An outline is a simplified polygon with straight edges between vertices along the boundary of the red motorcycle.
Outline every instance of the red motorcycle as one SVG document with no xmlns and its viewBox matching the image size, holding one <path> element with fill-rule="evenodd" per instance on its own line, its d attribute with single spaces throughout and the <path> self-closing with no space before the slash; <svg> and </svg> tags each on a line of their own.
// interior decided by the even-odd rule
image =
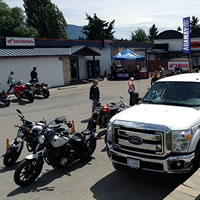
<svg viewBox="0 0 200 200">
<path fill-rule="evenodd" d="M 15 82 L 13 85 L 13 89 L 14 93 L 18 100 L 23 99 L 28 99 L 31 104 L 34 100 L 34 98 L 33 91 L 31 90 L 31 86 L 30 83 L 22 83 L 22 81 L 18 81 L 20 82 Z"/>
</svg>

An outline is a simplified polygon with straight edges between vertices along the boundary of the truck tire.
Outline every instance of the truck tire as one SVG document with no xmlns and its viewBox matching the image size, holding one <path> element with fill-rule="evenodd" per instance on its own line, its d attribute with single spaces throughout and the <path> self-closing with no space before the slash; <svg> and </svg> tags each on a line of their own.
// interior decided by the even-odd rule
<svg viewBox="0 0 200 200">
<path fill-rule="evenodd" d="M 200 166 L 200 141 L 199 141 L 196 148 L 195 152 L 195 156 L 193 162 L 192 171 L 196 171 Z"/>
</svg>

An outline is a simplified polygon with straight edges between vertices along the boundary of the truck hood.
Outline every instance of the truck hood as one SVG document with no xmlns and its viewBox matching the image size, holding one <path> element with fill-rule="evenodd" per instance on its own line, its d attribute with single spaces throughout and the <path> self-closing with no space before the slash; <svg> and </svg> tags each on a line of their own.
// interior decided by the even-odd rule
<svg viewBox="0 0 200 200">
<path fill-rule="evenodd" d="M 167 126 L 169 129 L 174 130 L 183 130 L 188 129 L 192 127 L 200 122 L 200 110 L 193 108 L 178 106 L 159 105 L 145 104 L 140 104 L 132 107 L 114 116 L 111 120 L 111 122 L 116 121 L 114 120 L 131 121 L 142 123 L 154 124 L 159 125 Z"/>
</svg>

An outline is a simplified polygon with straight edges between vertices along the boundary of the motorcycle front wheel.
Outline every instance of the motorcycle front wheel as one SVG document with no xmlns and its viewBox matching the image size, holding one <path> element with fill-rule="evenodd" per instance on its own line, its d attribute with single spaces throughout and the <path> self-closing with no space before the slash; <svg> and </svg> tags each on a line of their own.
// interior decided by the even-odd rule
<svg viewBox="0 0 200 200">
<path fill-rule="evenodd" d="M 10 99 L 6 99 L 8 100 L 5 100 L 4 104 L 5 102 L 5 106 L 7 106 L 7 108 L 10 104 Z"/>
<path fill-rule="evenodd" d="M 6 153 L 4 156 L 3 162 L 6 167 L 8 167 L 13 166 L 19 157 L 21 153 L 22 149 L 18 151 L 17 152 L 17 148 L 10 148 Z"/>
<path fill-rule="evenodd" d="M 36 178 L 38 177 L 42 170 L 43 166 L 43 161 L 39 159 L 40 160 L 34 160 L 36 159 L 28 160 L 26 159 L 22 161 L 17 167 L 14 174 L 14 180 L 17 185 L 21 186 L 25 186 L 35 181 Z"/>
<path fill-rule="evenodd" d="M 44 91 L 43 89 L 43 96 L 44 98 L 48 98 L 50 95 L 50 94 L 49 90 L 45 89 Z"/>
</svg>

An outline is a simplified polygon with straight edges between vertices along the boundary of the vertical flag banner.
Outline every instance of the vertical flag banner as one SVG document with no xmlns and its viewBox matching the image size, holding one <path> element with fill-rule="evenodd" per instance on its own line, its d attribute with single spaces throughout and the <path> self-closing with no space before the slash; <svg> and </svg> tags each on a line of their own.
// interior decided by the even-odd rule
<svg viewBox="0 0 200 200">
<path fill-rule="evenodd" d="M 191 44 L 190 29 L 190 17 L 185 17 L 187 18 L 183 18 L 183 40 L 182 51 L 185 53 L 190 53 L 191 51 Z"/>
</svg>

